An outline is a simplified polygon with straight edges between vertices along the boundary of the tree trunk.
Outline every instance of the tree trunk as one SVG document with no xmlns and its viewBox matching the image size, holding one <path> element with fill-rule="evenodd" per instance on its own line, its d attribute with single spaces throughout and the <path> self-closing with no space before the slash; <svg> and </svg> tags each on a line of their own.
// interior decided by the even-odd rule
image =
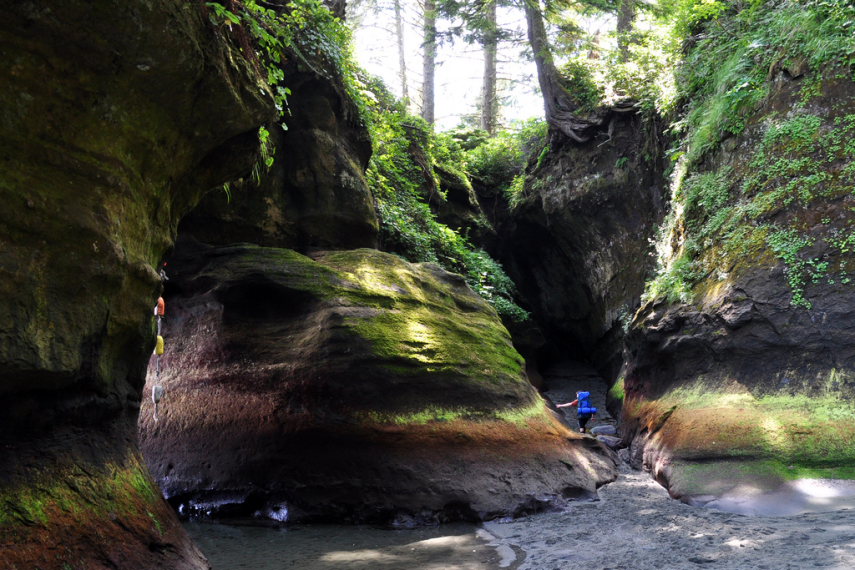
<svg viewBox="0 0 855 570">
<path fill-rule="evenodd" d="M 435 0 L 424 0 L 424 17 L 423 64 L 422 117 L 430 124 L 434 124 L 435 88 L 436 33 L 436 7 Z"/>
<path fill-rule="evenodd" d="M 496 0 L 488 0 L 486 6 L 486 27 L 484 39 L 484 71 L 482 89 L 482 99 L 480 127 L 492 135 L 495 131 L 497 120 L 496 91 L 498 38 L 497 29 L 497 7 Z"/>
<path fill-rule="evenodd" d="M 548 43 L 546 32 L 540 8 L 539 0 L 525 0 L 525 10 L 530 44 L 533 52 L 540 86 L 544 100 L 545 117 L 549 125 L 577 142 L 587 142 L 593 135 L 594 128 L 602 121 L 593 121 L 574 115 L 580 106 L 572 95 L 561 83 L 559 74 L 554 64 Z"/>
<path fill-rule="evenodd" d="M 409 99 L 407 77 L 407 72 L 405 54 L 405 49 L 404 34 L 400 0 L 394 0 L 395 27 L 399 59 L 399 76 L 401 84 L 402 98 L 405 102 Z"/>
<path fill-rule="evenodd" d="M 347 0 L 327 0 L 324 2 L 326 5 L 334 15 L 342 20 L 346 19 L 347 6 L 346 4 Z"/>
<path fill-rule="evenodd" d="M 632 32 L 636 13 L 636 0 L 620 0 L 617 16 L 617 24 L 616 29 L 617 33 L 618 55 L 620 62 L 626 62 L 629 58 L 630 33 Z"/>
</svg>

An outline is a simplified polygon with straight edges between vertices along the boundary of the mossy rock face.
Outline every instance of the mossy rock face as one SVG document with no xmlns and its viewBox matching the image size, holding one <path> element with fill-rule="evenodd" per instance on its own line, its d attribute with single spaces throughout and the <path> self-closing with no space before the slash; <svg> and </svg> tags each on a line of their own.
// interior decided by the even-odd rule
<svg viewBox="0 0 855 570">
<path fill-rule="evenodd" d="M 855 84 L 832 66 L 794 78 L 780 69 L 769 70 L 767 96 L 745 118 L 745 127 L 738 136 L 730 136 L 693 163 L 676 198 L 681 202 L 674 237 L 690 270 L 682 301 L 652 298 L 636 315 L 629 337 L 625 390 L 624 421 L 636 464 L 648 466 L 676 497 L 715 496 L 744 484 L 772 492 L 788 479 L 799 477 L 851 478 L 855 385 L 855 249 L 855 204 L 852 135 L 855 131 Z M 804 96 L 806 84 L 818 87 L 808 99 Z"/>
<path fill-rule="evenodd" d="M 150 316 L 161 285 L 156 268 L 173 237 L 179 219 L 207 190 L 248 169 L 254 160 L 258 126 L 273 113 L 271 98 L 250 67 L 216 32 L 199 4 L 177 1 L 21 3 L 6 6 L 0 36 L 4 54 L 0 66 L 0 195 L 4 207 L 0 222 L 0 355 L 0 442 L 5 458 L 0 464 L 0 487 L 6 497 L 13 491 L 48 505 L 52 499 L 39 491 L 63 487 L 65 474 L 50 467 L 61 459 L 91 472 L 92 497 L 100 497 L 105 463 L 135 454 L 132 432 L 148 356 L 154 344 Z M 0 567 L 14 551 L 17 568 L 31 567 L 59 542 L 72 567 L 101 567 L 107 542 L 126 540 L 104 512 L 103 524 L 116 532 L 99 534 L 96 514 L 76 530 L 71 519 L 52 519 L 57 510 L 48 507 L 34 528 L 16 518 L 4 530 Z M 159 566 L 206 567 L 204 559 L 184 543 L 164 541 L 163 555 L 156 555 L 128 529 L 126 539 Z M 177 518 L 165 515 L 162 522 L 167 530 L 176 528 Z M 41 567 L 61 567 L 62 557 Z M 46 453 L 53 446 L 65 452 Z M 138 568 L 148 567 L 142 557 Z"/>
<path fill-rule="evenodd" d="M 311 248 L 338 249 L 377 246 L 378 227 L 373 198 L 364 176 L 371 151 L 371 140 L 354 103 L 347 94 L 342 78 L 323 61 L 313 62 L 313 68 L 298 62 L 312 54 L 301 53 L 285 55 L 284 73 L 291 93 L 288 97 L 288 112 L 283 121 L 286 131 L 277 123 L 267 126 L 275 149 L 273 165 L 259 183 L 248 180 L 232 187 L 230 193 L 212 193 L 182 222 L 180 231 L 206 243 L 222 245 L 241 242 L 306 251 Z M 315 69 L 325 69 L 322 74 Z"/>
<path fill-rule="evenodd" d="M 242 245 L 214 248 L 181 240 L 170 263 L 174 276 L 167 290 L 166 352 L 159 377 L 150 368 L 149 387 L 160 385 L 167 391 L 154 422 L 152 406 L 144 404 L 140 420 L 142 452 L 172 503 L 212 515 L 249 514 L 287 509 L 291 520 L 343 520 L 387 522 L 401 516 L 420 521 L 485 518 L 539 508 L 568 494 L 589 493 L 615 474 L 609 454 L 596 444 L 590 452 L 556 420 L 525 377 L 524 364 L 494 310 L 458 277 L 430 264 L 411 264 L 393 255 L 367 249 L 316 253 L 313 259 L 289 250 Z"/>
<path fill-rule="evenodd" d="M 491 243 L 496 239 L 495 230 L 489 222 L 470 181 L 467 177 L 458 172 L 446 169 L 434 164 L 434 171 L 439 180 L 439 194 L 428 196 L 428 202 L 439 222 L 467 236 L 475 243 L 480 244 Z"/>
<path fill-rule="evenodd" d="M 176 521 L 174 510 L 163 498 L 138 453 L 127 450 L 116 452 L 113 438 L 122 434 L 104 432 L 95 434 L 83 445 L 68 438 L 54 442 L 55 447 L 48 449 L 42 444 L 38 454 L 16 453 L 13 459 L 30 462 L 25 478 L 3 487 L 0 496 L 0 560 L 7 569 L 56 568 L 208 568 L 204 557 Z M 88 461 L 86 455 L 93 455 L 93 449 L 98 451 L 97 461 Z M 38 468 L 31 467 L 34 460 L 42 463 Z"/>
<path fill-rule="evenodd" d="M 524 199 L 505 219 L 497 221 L 496 259 L 500 260 L 560 359 L 570 351 L 580 358 L 592 359 L 608 377 L 614 377 L 621 363 L 622 322 L 637 306 L 653 262 L 650 241 L 665 214 L 668 189 L 663 176 L 662 145 L 656 121 L 645 121 L 637 114 L 604 111 L 604 127 L 589 143 L 580 144 L 553 136 L 549 147 L 527 179 Z"/>
</svg>

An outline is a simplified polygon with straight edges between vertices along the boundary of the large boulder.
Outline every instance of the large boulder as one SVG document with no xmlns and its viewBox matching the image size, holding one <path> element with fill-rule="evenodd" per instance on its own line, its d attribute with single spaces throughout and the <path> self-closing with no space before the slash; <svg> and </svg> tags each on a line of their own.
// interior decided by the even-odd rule
<svg viewBox="0 0 855 570">
<path fill-rule="evenodd" d="M 174 274 L 167 292 L 166 350 L 159 375 L 153 363 L 149 371 L 148 391 L 159 385 L 165 392 L 155 416 L 151 403 L 144 404 L 140 418 L 141 444 L 146 460 L 170 501 L 182 510 L 208 515 L 258 515 L 276 519 L 415 523 L 459 519 L 481 519 L 536 510 L 569 497 L 589 494 L 616 475 L 613 459 L 603 447 L 564 428 L 526 379 L 522 360 L 493 309 L 467 287 L 462 278 L 431 264 L 410 264 L 396 256 L 368 249 L 316 253 L 312 259 L 289 250 L 243 245 L 213 248 L 182 240 L 170 262 Z"/>
<path fill-rule="evenodd" d="M 204 568 L 208 566 L 154 486 L 136 451 L 135 426 L 148 358 L 154 344 L 151 311 L 161 286 L 157 268 L 175 233 L 178 220 L 206 190 L 250 169 L 256 153 L 258 127 L 272 112 L 272 99 L 246 61 L 214 30 L 200 4 L 169 0 L 161 2 L 18 2 L 5 4 L 0 34 L 0 200 L 4 205 L 0 224 L 0 416 L 0 566 L 7 568 Z"/>
<path fill-rule="evenodd" d="M 647 278 L 653 266 L 650 242 L 665 214 L 667 197 L 662 175 L 662 152 L 657 120 L 645 120 L 631 109 L 622 108 L 604 112 L 607 117 L 599 134 L 588 143 L 580 144 L 553 133 L 549 145 L 539 159 L 526 184 L 526 195 L 498 226 L 495 253 L 516 285 L 557 356 L 571 356 L 596 362 L 606 377 L 612 378 L 620 366 L 623 329 L 637 306 Z"/>
</svg>

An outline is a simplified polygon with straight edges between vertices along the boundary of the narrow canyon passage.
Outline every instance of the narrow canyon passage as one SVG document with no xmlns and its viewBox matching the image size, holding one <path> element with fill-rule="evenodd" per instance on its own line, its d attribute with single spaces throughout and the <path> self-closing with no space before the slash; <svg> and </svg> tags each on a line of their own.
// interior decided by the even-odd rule
<svg viewBox="0 0 855 570">
<path fill-rule="evenodd" d="M 444 59 L 433 39 L 485 42 L 485 80 L 480 105 L 474 91 L 456 101 L 470 109 L 457 127 L 442 124 L 431 100 L 456 98 L 430 81 L 412 101 L 364 72 L 352 40 L 360 28 L 379 37 L 382 29 L 338 0 L 97 2 L 7 1 L 0 37 L 0 389 L 0 570 L 210 570 L 303 568 L 515 570 L 855 567 L 855 99 L 852 0 L 629 0 L 553 3 L 425 3 L 423 53 L 427 79 Z M 526 74 L 544 97 L 533 114 L 484 116 L 477 130 L 469 112 L 512 103 L 495 85 L 522 86 L 497 69 L 499 37 L 534 57 Z M 491 6 L 516 12 L 516 24 L 457 20 Z M 571 400 L 587 391 L 598 415 L 581 434 Z M 585 30 L 588 24 L 618 21 L 614 30 Z M 456 63 L 474 71 L 469 48 Z M 638 7 L 638 26 L 625 20 Z"/>
<path fill-rule="evenodd" d="M 590 401 L 592 405 L 598 409 L 593 420 L 586 425 L 589 430 L 599 426 L 607 425 L 616 426 L 618 420 L 611 416 L 606 407 L 606 400 L 607 386 L 606 382 L 593 367 L 578 361 L 564 360 L 549 366 L 543 372 L 544 383 L 543 396 L 554 404 L 571 402 L 576 399 L 576 392 L 587 391 L 591 394 Z M 576 417 L 576 407 L 560 408 L 568 425 L 574 429 L 578 428 Z"/>
</svg>

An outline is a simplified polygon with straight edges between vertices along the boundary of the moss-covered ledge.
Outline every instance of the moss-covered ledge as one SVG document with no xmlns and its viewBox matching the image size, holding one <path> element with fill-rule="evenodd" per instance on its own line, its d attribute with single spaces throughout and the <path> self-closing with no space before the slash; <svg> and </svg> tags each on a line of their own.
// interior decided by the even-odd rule
<svg viewBox="0 0 855 570">
<path fill-rule="evenodd" d="M 167 390 L 155 423 L 150 405 L 144 404 L 141 415 L 141 444 L 145 458 L 172 503 L 187 510 L 217 516 L 245 514 L 303 520 L 365 521 L 478 519 L 536 510 L 570 495 L 589 494 L 616 474 L 611 456 L 594 442 L 568 431 L 549 410 L 524 375 L 524 364 L 494 309 L 466 285 L 463 278 L 431 264 L 411 264 L 396 256 L 369 249 L 316 253 L 312 259 L 292 251 L 246 245 L 215 248 L 180 241 L 170 264 L 175 273 L 166 296 L 170 311 L 166 332 L 169 348 L 159 380 L 150 373 L 149 388 L 156 383 Z"/>
</svg>

